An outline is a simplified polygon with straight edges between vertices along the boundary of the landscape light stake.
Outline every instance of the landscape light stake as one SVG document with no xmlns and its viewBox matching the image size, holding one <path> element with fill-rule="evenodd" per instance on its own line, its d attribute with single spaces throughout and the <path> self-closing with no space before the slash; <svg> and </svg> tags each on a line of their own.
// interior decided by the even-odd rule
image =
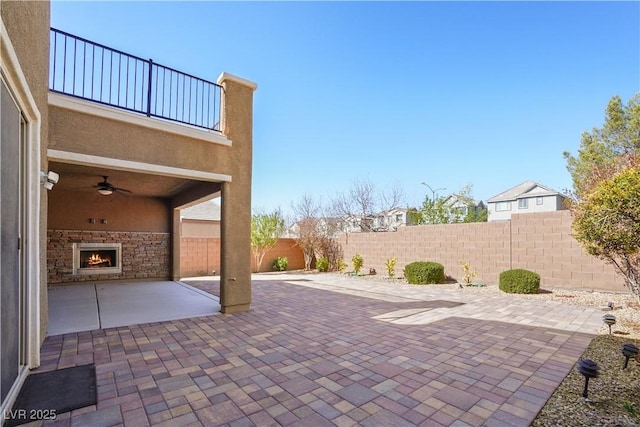
<svg viewBox="0 0 640 427">
<path fill-rule="evenodd" d="M 621 351 L 625 358 L 625 362 L 623 368 L 623 369 L 627 369 L 628 362 L 631 357 L 635 357 L 638 355 L 639 351 L 638 347 L 631 343 L 626 343 L 628 344 L 624 344 Z"/>
<path fill-rule="evenodd" d="M 598 372 L 600 368 L 598 366 L 595 362 L 589 359 L 584 359 L 579 361 L 578 366 L 578 370 L 585 378 L 585 386 L 582 395 L 586 400 L 588 397 L 588 384 L 590 378 L 595 378 L 598 376 L 599 372 Z"/>
<path fill-rule="evenodd" d="M 605 314 L 603 317 L 603 322 L 608 325 L 609 329 L 609 333 L 611 336 L 611 326 L 615 324 L 616 322 L 616 318 L 614 315 L 610 314 Z"/>
</svg>

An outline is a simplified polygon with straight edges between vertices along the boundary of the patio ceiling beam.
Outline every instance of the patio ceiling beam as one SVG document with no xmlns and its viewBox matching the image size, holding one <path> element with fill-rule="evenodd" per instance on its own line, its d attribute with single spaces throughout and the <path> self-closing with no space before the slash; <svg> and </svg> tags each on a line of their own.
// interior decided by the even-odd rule
<svg viewBox="0 0 640 427">
<path fill-rule="evenodd" d="M 232 181 L 231 175 L 194 170 L 127 160 L 84 154 L 52 149 L 48 149 L 47 154 L 48 160 L 62 163 L 66 163 L 124 171 L 141 173 L 178 178 L 210 182 L 228 182 Z"/>
</svg>

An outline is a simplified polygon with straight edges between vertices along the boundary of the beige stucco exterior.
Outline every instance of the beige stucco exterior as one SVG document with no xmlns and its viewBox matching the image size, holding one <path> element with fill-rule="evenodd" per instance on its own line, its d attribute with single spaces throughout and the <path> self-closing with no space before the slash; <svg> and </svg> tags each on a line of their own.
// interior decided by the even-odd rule
<svg viewBox="0 0 640 427">
<path fill-rule="evenodd" d="M 253 107 L 252 96 L 256 86 L 250 82 L 222 73 L 217 82 L 224 87 L 222 102 L 224 106 L 222 121 L 223 134 L 228 136 L 233 142 L 234 148 L 228 161 L 233 164 L 235 173 L 233 181 L 224 183 L 222 187 L 221 226 L 222 243 L 221 248 L 221 285 L 220 293 L 223 312 L 228 313 L 248 310 L 251 302 L 251 272 L 250 268 L 251 250 L 251 180 L 252 160 L 252 127 Z"/>
<path fill-rule="evenodd" d="M 37 161 L 40 165 L 41 170 L 47 170 L 46 152 L 48 137 L 48 110 L 47 106 L 48 86 L 48 75 L 50 8 L 48 2 L 34 2 L 6 1 L 2 0 L 0 4 L 0 14 L 5 28 L 20 65 L 21 70 L 28 85 L 30 94 L 37 105 L 40 118 L 40 150 Z M 39 304 L 46 313 L 48 307 L 46 276 L 46 238 L 35 243 L 39 246 L 40 298 Z M 47 223 L 46 215 L 40 215 L 38 235 L 46 235 Z M 40 316 L 40 336 L 43 341 L 47 325 L 47 316 Z M 40 210 L 46 213 L 47 205 L 47 193 L 42 192 L 40 198 Z M 8 72 L 13 74 L 13 70 L 3 68 L 3 72 Z"/>
<path fill-rule="evenodd" d="M 9 160 L 20 163 L 20 197 L 22 230 L 21 231 L 20 281 L 24 291 L 21 317 L 26 322 L 18 333 L 25 351 L 19 358 L 20 368 L 10 391 L 3 388 L 0 406 L 3 411 L 8 408 L 16 397 L 29 370 L 40 365 L 40 344 L 44 340 L 47 324 L 46 239 L 46 216 L 47 196 L 41 189 L 39 181 L 39 171 L 47 169 L 46 152 L 48 137 L 48 118 L 47 93 L 50 9 L 48 2 L 10 2 L 2 0 L 0 4 L 0 70 L 3 86 L 7 87 L 25 122 L 21 159 Z M 3 362 L 8 343 L 4 342 L 0 346 Z M 3 336 L 6 327 L 18 327 L 2 323 Z M 7 305 L 0 301 L 3 311 Z M 0 271 L 0 276 L 4 277 L 4 271 Z M 3 370 L 3 387 L 5 379 Z"/>
<path fill-rule="evenodd" d="M 38 367 L 40 346 L 46 334 L 48 313 L 47 237 L 59 234 L 85 236 L 97 233 L 132 233 L 169 236 L 172 243 L 167 246 L 166 257 L 171 278 L 180 278 L 180 209 L 210 198 L 221 196 L 221 304 L 223 312 L 230 313 L 251 309 L 251 274 L 250 237 L 253 95 L 257 85 L 224 72 L 217 82 L 224 88 L 221 105 L 222 132 L 196 128 L 84 101 L 49 91 L 50 5 L 47 1 L 36 2 L 0 0 L 1 36 L 0 42 L 2 82 L 9 90 L 26 121 L 27 143 L 20 198 L 25 203 L 26 231 L 21 241 L 25 242 L 24 273 L 27 284 L 28 327 L 24 339 L 28 340 L 26 369 Z M 43 190 L 39 171 L 47 172 L 52 165 L 64 171 L 97 169 L 102 176 L 119 171 L 153 186 L 153 181 L 163 179 L 180 184 L 162 193 L 146 194 L 142 191 L 123 198 L 98 196 L 96 191 L 75 189 L 73 175 L 61 173 L 60 180 L 51 191 Z M 22 370 L 7 398 L 2 400 L 2 409 L 10 407 L 28 371 Z"/>
<path fill-rule="evenodd" d="M 87 218 L 120 217 L 119 225 L 110 219 L 106 228 L 121 231 L 136 228 L 140 231 L 167 231 L 172 231 L 172 278 L 180 278 L 180 249 L 179 216 L 174 211 L 222 193 L 222 226 L 221 305 L 224 312 L 249 310 L 251 299 L 250 259 L 250 220 L 252 141 L 252 98 L 256 85 L 234 76 L 223 74 L 218 81 L 224 89 L 222 103 L 222 136 L 215 132 L 168 124 L 164 121 L 124 111 L 107 111 L 105 107 L 53 93 L 49 95 L 49 158 L 59 163 L 71 163 L 94 167 L 113 168 L 141 174 L 162 175 L 179 175 L 199 182 L 182 191 L 166 195 L 167 211 L 146 209 L 152 202 L 124 200 L 104 208 L 104 200 L 92 194 L 88 198 L 81 193 L 63 192 L 51 194 L 53 209 L 49 210 L 50 224 L 67 229 L 87 229 Z M 78 205 L 74 218 L 67 216 L 64 207 Z M 75 193 L 82 197 L 75 200 Z M 132 225 L 142 221 L 146 224 Z M 157 225 L 150 228 L 149 222 Z"/>
<path fill-rule="evenodd" d="M 182 218 L 181 236 L 184 238 L 188 237 L 207 238 L 220 238 L 221 235 L 220 230 L 220 221 L 216 220 L 199 220 Z"/>
</svg>

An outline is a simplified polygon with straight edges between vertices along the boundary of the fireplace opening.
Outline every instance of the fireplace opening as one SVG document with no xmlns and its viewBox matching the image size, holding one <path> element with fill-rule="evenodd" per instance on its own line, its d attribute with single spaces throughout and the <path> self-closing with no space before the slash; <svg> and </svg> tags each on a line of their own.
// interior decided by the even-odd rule
<svg viewBox="0 0 640 427">
<path fill-rule="evenodd" d="M 73 243 L 73 275 L 116 274 L 122 274 L 122 245 L 119 243 Z"/>
<path fill-rule="evenodd" d="M 117 251 L 115 250 L 80 250 L 80 268 L 98 268 L 117 267 Z"/>
</svg>

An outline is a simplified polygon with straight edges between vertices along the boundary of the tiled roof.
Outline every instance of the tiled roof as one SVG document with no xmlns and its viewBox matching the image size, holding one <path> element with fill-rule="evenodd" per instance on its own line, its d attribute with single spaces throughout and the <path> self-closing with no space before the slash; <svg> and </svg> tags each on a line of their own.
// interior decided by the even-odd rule
<svg viewBox="0 0 640 427">
<path fill-rule="evenodd" d="M 533 181 L 526 181 L 505 191 L 489 199 L 488 202 L 510 201 L 525 197 L 560 195 L 562 196 L 562 194 L 554 190 Z"/>
<path fill-rule="evenodd" d="M 220 209 L 220 205 L 214 200 L 211 200 L 204 202 L 182 210 L 181 213 L 181 218 L 187 219 L 198 220 L 220 220 L 221 216 Z"/>
</svg>

